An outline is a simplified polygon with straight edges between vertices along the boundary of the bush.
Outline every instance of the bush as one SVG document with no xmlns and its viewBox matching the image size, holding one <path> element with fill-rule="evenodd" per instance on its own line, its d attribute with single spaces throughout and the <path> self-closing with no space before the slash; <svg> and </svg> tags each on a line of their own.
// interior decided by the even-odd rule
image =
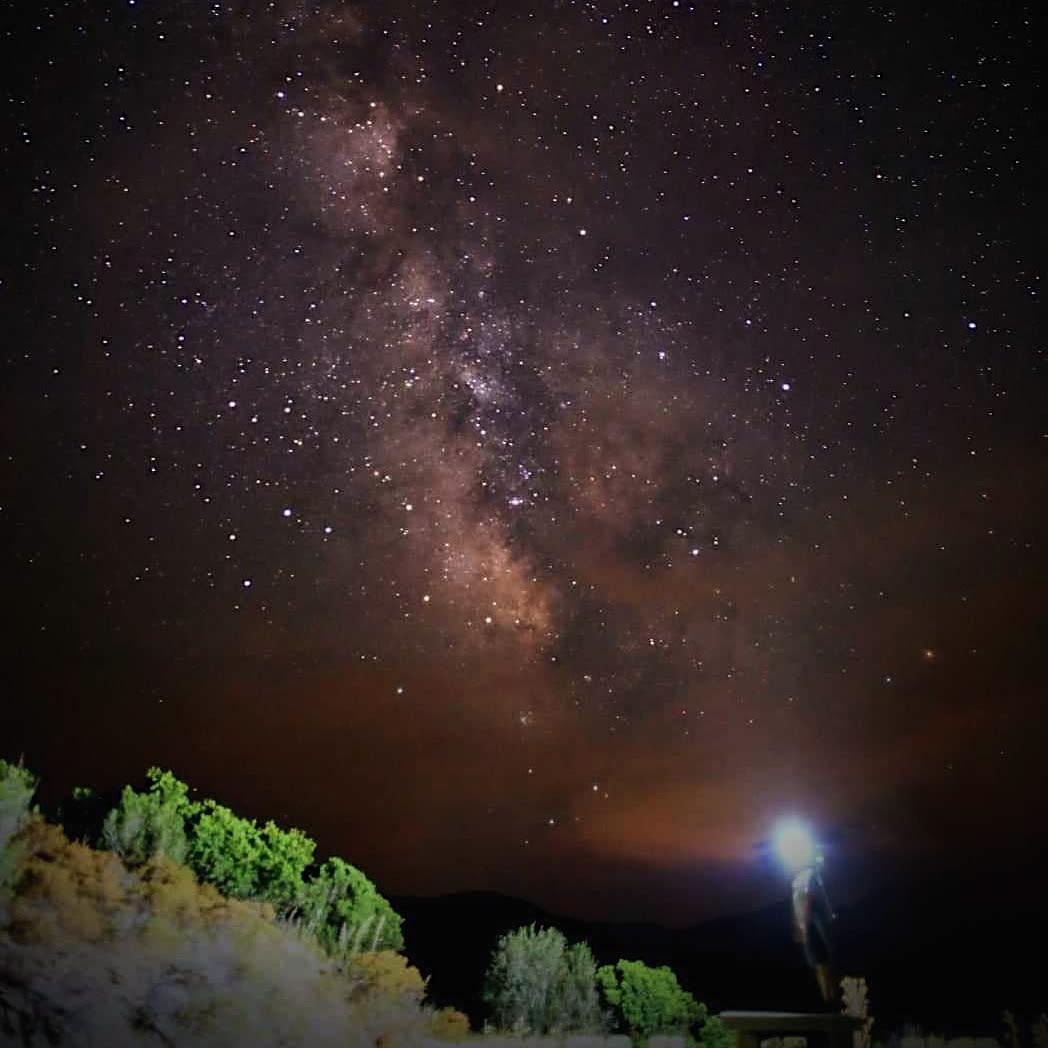
<svg viewBox="0 0 1048 1048">
<path fill-rule="evenodd" d="M 210 799 L 195 805 L 189 813 L 187 861 L 197 875 L 226 895 L 236 898 L 269 901 L 278 911 L 288 911 L 298 902 L 304 889 L 303 874 L 314 858 L 315 842 L 298 829 L 283 830 L 270 820 L 261 830 L 254 821 L 237 815 L 228 808 Z"/>
<path fill-rule="evenodd" d="M 580 942 L 569 947 L 563 934 L 555 928 L 538 928 L 533 924 L 502 936 L 497 943 L 486 975 L 484 999 L 490 1006 L 494 1023 L 502 1030 L 538 1035 L 554 1033 L 600 1033 L 606 1025 L 596 990 L 596 965 L 588 945 Z"/>
<path fill-rule="evenodd" d="M 438 1010 L 433 1016 L 431 1023 L 431 1033 L 434 1038 L 447 1041 L 460 1041 L 468 1038 L 470 1031 L 470 1024 L 468 1016 L 459 1010 L 449 1007 L 445 1007 Z"/>
<path fill-rule="evenodd" d="M 284 830 L 270 820 L 262 827 L 211 799 L 192 801 L 186 784 L 167 771 L 153 767 L 147 772 L 148 787 L 143 793 L 127 786 L 103 821 L 100 842 L 134 869 L 163 856 L 188 865 L 199 879 L 231 898 L 269 902 L 282 917 L 297 914 L 297 926 L 311 936 L 332 956 L 342 960 L 362 951 L 398 950 L 403 947 L 402 920 L 362 872 L 339 858 L 328 859 L 308 884 L 304 877 L 314 858 L 315 842 L 299 829 Z M 101 800 L 88 789 L 77 788 L 62 812 L 78 830 L 90 824 Z"/>
<path fill-rule="evenodd" d="M 328 953 L 337 958 L 344 960 L 361 951 L 398 950 L 403 949 L 402 919 L 363 872 L 338 857 L 332 857 L 323 863 L 314 878 L 304 885 L 300 898 L 301 923 L 305 931 L 313 934 Z"/>
<path fill-rule="evenodd" d="M 162 855 L 189 865 L 199 877 L 229 897 L 269 901 L 280 911 L 290 910 L 302 897 L 304 872 L 312 862 L 316 843 L 299 829 L 283 830 L 270 820 L 263 828 L 210 799 L 200 802 L 190 801 L 188 787 L 171 773 L 154 767 L 146 773 L 150 786 L 145 794 L 125 786 L 118 804 L 105 817 L 100 842 L 121 857 L 129 866 L 136 867 Z M 89 820 L 94 798 L 89 790 L 77 789 L 68 805 L 70 820 L 76 827 Z"/>
<path fill-rule="evenodd" d="M 735 1048 L 736 1042 L 736 1037 L 734 1032 L 728 1028 L 718 1016 L 708 1014 L 702 1022 L 698 1039 L 698 1045 L 702 1048 Z"/>
<path fill-rule="evenodd" d="M 502 936 L 498 941 L 487 973 L 483 999 L 490 1005 L 492 1017 L 497 1027 L 503 1030 L 539 1035 L 549 1032 L 553 1010 L 553 992 L 561 965 L 566 939 L 556 928 L 538 928 L 533 924 Z"/>
<path fill-rule="evenodd" d="M 362 993 L 349 1000 L 347 978 L 318 949 L 273 921 L 269 905 L 223 898 L 212 886 L 199 884 L 190 870 L 160 856 L 129 872 L 115 855 L 69 842 L 59 829 L 38 819 L 30 821 L 20 838 L 26 851 L 9 917 L 0 916 L 0 1043 L 131 1045 L 177 1044 L 216 1048 L 242 1044 L 266 1048 L 296 1044 L 345 1048 L 374 1048 L 376 1043 L 420 1045 L 431 1017 L 409 999 Z"/>
<path fill-rule="evenodd" d="M 665 965 L 654 969 L 639 961 L 619 960 L 615 966 L 604 966 L 597 971 L 597 979 L 608 1003 L 615 1009 L 623 1025 L 634 1039 L 646 1039 L 657 1034 L 685 1034 L 691 1026 L 707 1019 L 707 1009 L 689 993 L 681 988 L 673 971 Z M 712 1028 L 709 1035 L 715 1036 L 716 1031 Z"/>
<path fill-rule="evenodd" d="M 0 760 L 0 858 L 11 875 L 0 902 L 0 1042 L 50 1043 L 197 1044 L 221 1048 L 232 1043 L 338 1045 L 342 1048 L 414 1048 L 432 1034 L 434 1014 L 422 1005 L 426 984 L 420 972 L 390 948 L 402 948 L 401 918 L 363 873 L 340 859 L 329 859 L 307 886 L 302 879 L 314 853 L 314 842 L 298 830 L 282 830 L 271 821 L 261 828 L 214 802 L 191 802 L 187 787 L 168 772 L 150 768 L 146 790 L 125 788 L 102 820 L 105 800 L 78 787 L 67 812 L 81 829 L 93 822 L 91 838 L 115 845 L 115 851 L 99 851 L 71 840 L 29 808 L 36 782 L 25 769 Z M 275 920 L 274 904 L 307 903 L 324 936 L 302 935 L 302 921 Z M 457 1013 L 447 1013 L 436 1027 L 458 1031 Z M 173 853 L 195 861 L 203 875 L 173 860 Z"/>
<path fill-rule="evenodd" d="M 352 958 L 348 969 L 351 978 L 358 981 L 358 991 L 401 1001 L 406 1004 L 420 1005 L 425 995 L 426 983 L 418 969 L 410 965 L 406 957 L 390 950 L 359 953 Z"/>
<path fill-rule="evenodd" d="M 283 830 L 270 820 L 260 831 L 261 848 L 258 860 L 257 889 L 259 897 L 270 902 L 280 911 L 288 910 L 298 902 L 304 889 L 304 873 L 314 860 L 315 842 L 299 829 Z"/>
<path fill-rule="evenodd" d="M 20 764 L 12 764 L 0 758 L 0 889 L 12 883 L 20 863 L 20 850 L 12 840 L 24 829 L 33 814 L 31 804 L 37 783 L 31 773 Z"/>
<path fill-rule="evenodd" d="M 176 862 L 184 862 L 187 851 L 186 820 L 195 807 L 188 797 L 188 787 L 169 772 L 152 767 L 146 772 L 150 785 L 147 793 L 140 793 L 128 786 L 123 789 L 119 803 L 105 818 L 102 829 L 102 844 L 116 854 L 129 866 L 140 866 L 155 857 L 166 856 Z"/>
<path fill-rule="evenodd" d="M 609 1025 L 609 1016 L 602 1010 L 596 981 L 597 965 L 590 948 L 584 941 L 566 947 L 555 993 L 556 1018 L 553 1027 L 558 1030 L 591 1033 L 603 1033 Z"/>
<path fill-rule="evenodd" d="M 201 879 L 215 886 L 222 894 L 236 898 L 245 899 L 257 897 L 260 889 L 259 869 L 262 849 L 261 837 L 255 822 L 238 816 L 229 809 L 210 799 L 202 803 L 193 820 L 188 858 L 188 863 Z"/>
<path fill-rule="evenodd" d="M 24 828 L 32 813 L 31 803 L 37 784 L 31 773 L 20 764 L 13 764 L 0 758 L 0 848 L 4 848 L 15 834 Z"/>
</svg>

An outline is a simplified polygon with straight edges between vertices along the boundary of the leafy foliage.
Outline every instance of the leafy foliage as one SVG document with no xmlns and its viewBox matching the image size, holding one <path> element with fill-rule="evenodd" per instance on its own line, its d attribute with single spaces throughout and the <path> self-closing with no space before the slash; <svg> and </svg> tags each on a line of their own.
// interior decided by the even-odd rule
<svg viewBox="0 0 1048 1048">
<path fill-rule="evenodd" d="M 260 829 L 254 821 L 242 817 L 212 800 L 205 800 L 198 808 L 191 825 L 191 841 L 188 853 L 189 864 L 202 879 L 212 884 L 225 894 L 237 898 L 269 901 L 282 911 L 291 908 L 301 896 L 304 889 L 303 875 L 313 860 L 316 843 L 299 829 L 283 830 L 270 820 Z"/>
<path fill-rule="evenodd" d="M 32 815 L 31 803 L 36 787 L 36 781 L 32 774 L 20 764 L 12 764 L 0 758 L 0 889 L 12 882 L 19 864 L 20 850 L 13 840 L 27 825 Z"/>
<path fill-rule="evenodd" d="M 314 859 L 315 843 L 299 829 L 283 830 L 270 820 L 260 829 L 254 821 L 241 817 L 214 800 L 192 801 L 186 784 L 170 773 L 153 767 L 148 772 L 149 789 L 144 793 L 125 786 L 117 805 L 107 815 L 102 826 L 101 842 L 134 868 L 162 855 L 189 865 L 199 877 L 230 897 L 269 901 L 279 910 L 291 909 L 303 893 L 305 872 Z M 79 788 L 68 804 L 70 821 L 75 827 L 89 820 L 95 801 L 90 791 Z"/>
<path fill-rule="evenodd" d="M 0 848 L 5 847 L 13 836 L 25 826 L 29 819 L 31 812 L 30 806 L 37 784 L 31 773 L 20 764 L 16 765 L 0 758 Z"/>
<path fill-rule="evenodd" d="M 735 1048 L 737 1042 L 735 1033 L 727 1027 L 719 1016 L 707 1014 L 701 1024 L 698 1042 L 699 1048 Z"/>
<path fill-rule="evenodd" d="M 269 820 L 260 831 L 261 848 L 258 860 L 258 896 L 274 904 L 279 909 L 288 909 L 297 902 L 303 892 L 305 871 L 314 862 L 315 842 L 303 832 L 295 828 L 284 830 Z"/>
<path fill-rule="evenodd" d="M 602 966 L 597 973 L 597 980 L 607 1001 L 616 1011 L 623 1025 L 635 1039 L 643 1039 L 660 1034 L 686 1033 L 693 1025 L 707 1019 L 707 1009 L 679 985 L 676 975 L 668 966 L 653 968 L 640 961 L 619 960 L 616 965 Z M 715 1036 L 717 1031 L 711 1028 L 710 1035 Z"/>
<path fill-rule="evenodd" d="M 588 944 L 583 941 L 569 946 L 565 950 L 556 988 L 555 997 L 557 1013 L 555 1027 L 563 1031 L 603 1032 L 608 1024 L 608 1016 L 602 1009 L 596 981 L 597 963 Z"/>
<path fill-rule="evenodd" d="M 569 946 L 563 934 L 555 928 L 540 928 L 531 923 L 498 939 L 486 976 L 484 998 L 490 1007 L 496 1027 L 521 1033 L 540 1034 L 573 1032 L 586 1033 L 602 1032 L 605 1024 L 596 989 L 596 965 L 588 945 L 580 943 Z"/>
<path fill-rule="evenodd" d="M 333 956 L 346 958 L 361 951 L 398 950 L 403 949 L 402 919 L 364 873 L 341 858 L 333 857 L 324 862 L 313 879 L 304 885 L 300 898 L 301 919 L 306 930 L 313 933 L 324 948 Z"/>
<path fill-rule="evenodd" d="M 102 829 L 102 843 L 130 866 L 139 866 L 157 856 L 166 856 L 176 862 L 185 861 L 187 851 L 186 819 L 194 807 L 188 796 L 188 787 L 169 772 L 152 766 L 146 774 L 150 785 L 147 792 L 141 793 L 127 785 L 122 792 L 119 804 L 106 816 Z"/>
<path fill-rule="evenodd" d="M 188 864 L 202 879 L 213 885 L 223 894 L 240 899 L 255 898 L 260 892 L 259 875 L 262 847 L 259 831 L 254 822 L 236 815 L 228 808 L 210 799 L 203 802 L 195 814 L 192 825 L 192 839 L 188 852 Z"/>
<path fill-rule="evenodd" d="M 489 1004 L 494 1022 L 500 1029 L 539 1034 L 548 1032 L 552 1015 L 552 999 L 566 944 L 564 935 L 555 928 L 539 928 L 532 924 L 505 935 L 498 940 L 486 977 L 483 999 Z"/>
<path fill-rule="evenodd" d="M 188 787 L 169 772 L 151 767 L 148 773 L 149 788 L 145 793 L 126 787 L 103 823 L 102 842 L 134 868 L 162 855 L 187 863 L 199 878 L 230 898 L 270 901 L 279 913 L 301 913 L 300 922 L 331 955 L 344 959 L 363 950 L 402 949 L 401 918 L 362 872 L 339 858 L 328 859 L 309 883 L 305 876 L 314 859 L 315 841 L 298 829 L 285 830 L 269 820 L 263 827 L 213 800 L 191 801 Z M 87 810 L 92 797 L 81 791 L 74 796 L 71 811 Z"/>
</svg>

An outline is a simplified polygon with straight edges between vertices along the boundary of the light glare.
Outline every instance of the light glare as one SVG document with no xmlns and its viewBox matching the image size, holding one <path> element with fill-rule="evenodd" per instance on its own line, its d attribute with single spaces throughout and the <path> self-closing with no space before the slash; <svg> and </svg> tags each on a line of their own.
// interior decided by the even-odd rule
<svg viewBox="0 0 1048 1048">
<path fill-rule="evenodd" d="M 775 850 L 784 866 L 789 870 L 795 872 L 815 864 L 816 848 L 813 835 L 807 825 L 797 819 L 788 819 L 779 824 L 775 833 Z"/>
</svg>

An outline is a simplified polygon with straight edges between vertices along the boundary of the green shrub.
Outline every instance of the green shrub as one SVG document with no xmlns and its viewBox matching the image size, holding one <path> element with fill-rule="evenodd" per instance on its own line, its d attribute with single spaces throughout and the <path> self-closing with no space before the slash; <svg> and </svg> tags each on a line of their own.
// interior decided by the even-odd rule
<svg viewBox="0 0 1048 1048">
<path fill-rule="evenodd" d="M 707 1019 L 707 1009 L 680 986 L 674 972 L 667 966 L 652 968 L 640 961 L 619 960 L 615 966 L 604 966 L 597 971 L 597 979 L 608 1003 L 614 1008 L 624 1027 L 635 1040 L 662 1034 L 685 1034 L 695 1024 Z M 717 1031 L 711 1028 L 710 1035 L 715 1036 Z"/>
<path fill-rule="evenodd" d="M 29 771 L 20 764 L 13 764 L 0 758 L 0 848 L 6 847 L 11 838 L 21 830 L 28 821 L 31 814 L 31 803 L 37 784 L 36 780 Z"/>
<path fill-rule="evenodd" d="M 697 1042 L 700 1048 L 735 1048 L 736 1042 L 735 1033 L 726 1026 L 719 1016 L 707 1014 L 701 1024 Z"/>
<path fill-rule="evenodd" d="M 101 843 L 116 854 L 129 866 L 139 866 L 156 857 L 165 856 L 176 862 L 184 862 L 187 853 L 186 820 L 196 807 L 188 798 L 188 787 L 169 772 L 152 766 L 147 773 L 150 788 L 143 794 L 128 786 L 123 789 L 119 803 L 106 816 L 102 828 Z"/>
<path fill-rule="evenodd" d="M 281 916 L 296 914 L 299 928 L 314 938 L 332 956 L 342 960 L 361 951 L 398 950 L 404 946 L 400 917 L 362 872 L 338 857 L 327 860 L 308 884 L 304 876 L 314 860 L 315 842 L 299 829 L 284 830 L 269 820 L 263 827 L 213 800 L 192 801 L 186 784 L 167 771 L 153 767 L 147 772 L 148 788 L 142 793 L 128 786 L 103 821 L 100 842 L 134 869 L 162 856 L 187 864 L 199 879 L 230 898 L 270 902 Z M 70 821 L 78 827 L 89 822 L 100 800 L 89 790 L 78 788 L 67 805 Z"/>
<path fill-rule="evenodd" d="M 236 815 L 228 808 L 210 799 L 203 802 L 194 816 L 191 828 L 191 840 L 188 851 L 188 863 L 201 879 L 215 886 L 222 894 L 241 899 L 255 898 L 260 892 L 260 864 L 262 849 L 261 836 L 254 822 Z"/>
<path fill-rule="evenodd" d="M 343 960 L 361 951 L 398 950 L 403 949 L 402 919 L 363 872 L 338 857 L 331 857 L 321 865 L 315 877 L 304 885 L 299 900 L 300 921 L 305 931 L 313 934 L 328 953 Z"/>
<path fill-rule="evenodd" d="M 13 839 L 24 829 L 33 814 L 31 803 L 37 784 L 31 773 L 20 764 L 12 764 L 0 758 L 0 889 L 13 881 L 20 862 L 20 850 Z"/>
<path fill-rule="evenodd" d="M 258 859 L 257 887 L 258 897 L 270 902 L 279 910 L 286 911 L 296 904 L 303 892 L 305 871 L 314 862 L 315 842 L 301 830 L 294 828 L 283 830 L 270 820 L 260 831 L 261 848 Z"/>
<path fill-rule="evenodd" d="M 126 787 L 119 806 L 106 820 L 103 841 L 133 866 L 162 853 L 175 860 L 187 862 L 201 880 L 211 884 L 224 894 L 238 899 L 257 899 L 271 902 L 279 910 L 287 910 L 297 901 L 303 889 L 303 874 L 312 861 L 316 844 L 299 829 L 283 830 L 271 821 L 260 829 L 253 820 L 245 819 L 211 799 L 200 802 L 189 801 L 188 788 L 170 773 L 153 768 L 149 773 L 152 786 L 148 794 L 139 794 Z"/>
</svg>

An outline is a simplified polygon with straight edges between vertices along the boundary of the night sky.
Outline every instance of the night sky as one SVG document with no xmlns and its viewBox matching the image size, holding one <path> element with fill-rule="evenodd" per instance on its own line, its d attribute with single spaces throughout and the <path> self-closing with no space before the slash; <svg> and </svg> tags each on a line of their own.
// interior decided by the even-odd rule
<svg viewBox="0 0 1048 1048">
<path fill-rule="evenodd" d="M 246 814 L 300 826 L 396 894 L 491 888 L 577 915 L 685 922 L 760 905 L 784 892 L 757 847 L 778 814 L 808 813 L 829 839 L 827 882 L 845 897 L 959 868 L 1019 869 L 1048 820 L 1045 758 L 1046 396 L 1041 310 L 1043 145 L 1036 103 L 1041 63 L 1028 4 L 649 2 L 237 2 L 24 3 L 6 22 L 2 510 L 6 648 L 0 752 L 24 758 L 52 790 L 127 782 L 156 762 Z"/>
</svg>

